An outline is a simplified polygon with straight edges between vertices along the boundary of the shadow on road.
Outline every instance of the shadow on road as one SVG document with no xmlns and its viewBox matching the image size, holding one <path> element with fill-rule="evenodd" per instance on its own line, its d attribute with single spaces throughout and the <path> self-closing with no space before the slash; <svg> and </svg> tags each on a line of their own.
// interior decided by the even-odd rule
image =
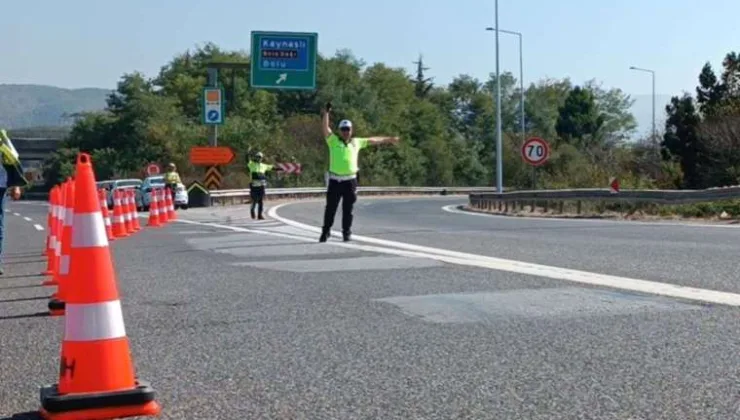
<svg viewBox="0 0 740 420">
<path fill-rule="evenodd" d="M 34 411 L 30 412 L 18 413 L 11 415 L 11 417 L 6 417 L 0 418 L 0 420 L 43 420 L 43 418 L 38 411 Z"/>
<path fill-rule="evenodd" d="M 34 285 L 24 285 L 10 286 L 0 287 L 0 290 L 22 289 L 26 288 L 45 287 L 41 284 L 36 284 Z"/>
<path fill-rule="evenodd" d="M 0 320 L 5 320 L 22 319 L 31 318 L 46 317 L 51 315 L 47 312 L 36 312 L 38 313 L 28 314 L 15 315 L 5 316 L 0 316 Z"/>
<path fill-rule="evenodd" d="M 50 299 L 50 296 L 38 296 L 36 297 L 19 298 L 11 299 L 0 300 L 0 303 L 4 303 L 19 302 L 28 301 L 39 300 Z"/>
</svg>

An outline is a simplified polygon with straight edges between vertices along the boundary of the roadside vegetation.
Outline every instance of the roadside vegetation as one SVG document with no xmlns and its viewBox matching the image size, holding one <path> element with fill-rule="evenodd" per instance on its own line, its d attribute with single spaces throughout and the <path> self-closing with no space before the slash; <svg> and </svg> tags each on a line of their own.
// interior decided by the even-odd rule
<svg viewBox="0 0 740 420">
<path fill-rule="evenodd" d="M 417 58 L 414 72 L 380 63 L 368 64 L 349 51 L 340 51 L 331 57 L 318 57 L 318 90 L 311 92 L 276 92 L 249 88 L 249 70 L 222 70 L 219 76 L 226 93 L 226 124 L 219 128 L 219 145 L 231 146 L 239 159 L 225 170 L 223 188 L 246 187 L 245 155 L 250 151 L 263 151 L 268 162 L 299 162 L 304 166 L 302 175 L 272 175 L 271 186 L 321 186 L 328 155 L 320 131 L 319 110 L 328 100 L 332 101 L 335 119 L 353 119 L 357 135 L 385 134 L 402 136 L 399 146 L 364 150 L 361 163 L 362 185 L 492 186 L 494 178 L 495 111 L 493 98 L 494 76 L 482 81 L 462 73 L 446 86 L 437 84 L 422 56 Z M 740 184 L 740 55 L 728 53 L 718 73 L 707 63 L 699 76 L 696 92 L 674 96 L 664 111 L 668 119 L 658 138 L 631 141 L 637 125 L 629 110 L 633 100 L 619 89 L 603 87 L 596 79 L 577 86 L 567 78 L 540 80 L 525 86 L 525 111 L 526 133 L 521 133 L 520 82 L 510 73 L 501 74 L 505 187 L 513 189 L 607 187 L 610 177 L 619 177 L 623 188 L 702 188 Z M 175 56 L 151 79 L 137 73 L 123 74 L 104 111 L 80 114 L 62 146 L 44 165 L 45 178 L 52 185 L 70 174 L 74 155 L 81 149 L 93 153 L 98 179 L 141 176 L 147 163 L 176 162 L 184 181 L 202 179 L 204 170 L 187 162 L 190 146 L 207 144 L 207 129 L 200 122 L 200 94 L 206 82 L 206 64 L 211 61 L 249 62 L 250 55 L 209 44 Z M 551 160 L 537 170 L 537 185 L 533 185 L 532 168 L 523 163 L 519 153 L 523 138 L 541 136 L 552 144 Z M 740 215 L 739 203 L 673 207 L 678 214 L 712 215 L 724 212 Z"/>
</svg>

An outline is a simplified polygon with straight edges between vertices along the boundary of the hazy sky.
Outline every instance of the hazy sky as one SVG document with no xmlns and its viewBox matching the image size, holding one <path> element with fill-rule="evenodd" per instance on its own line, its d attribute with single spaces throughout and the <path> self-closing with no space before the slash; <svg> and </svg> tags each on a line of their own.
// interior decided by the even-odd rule
<svg viewBox="0 0 740 420">
<path fill-rule="evenodd" d="M 378 61 L 413 71 L 413 62 L 421 52 L 437 83 L 448 83 L 456 74 L 467 73 L 483 79 L 495 69 L 494 34 L 483 29 L 494 24 L 494 2 L 490 0 L 375 0 L 371 1 L 285 0 L 214 0 L 209 2 L 189 0 L 131 0 L 125 1 L 53 0 L 0 1 L 0 83 L 36 83 L 72 88 L 83 87 L 113 88 L 123 72 L 140 71 L 152 76 L 174 55 L 209 40 L 226 49 L 249 50 L 250 30 L 318 31 L 321 54 L 332 55 L 337 49 L 348 48 L 371 64 Z M 639 0 L 606 1 L 590 0 L 499 0 L 500 28 L 524 33 L 524 83 L 547 77 L 569 77 L 577 83 L 596 77 L 607 87 L 619 87 L 632 95 L 650 94 L 650 74 L 628 70 L 633 65 L 656 70 L 658 94 L 671 95 L 695 88 L 697 74 L 706 60 L 719 67 L 722 57 L 731 50 L 740 50 L 739 1 Z M 501 33 L 500 69 L 519 73 L 518 37 Z"/>
</svg>

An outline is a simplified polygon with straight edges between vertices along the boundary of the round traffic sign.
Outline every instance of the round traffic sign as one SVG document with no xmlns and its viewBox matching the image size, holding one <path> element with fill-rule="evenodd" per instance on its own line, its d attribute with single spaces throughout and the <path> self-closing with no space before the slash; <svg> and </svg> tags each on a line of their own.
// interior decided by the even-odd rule
<svg viewBox="0 0 740 420">
<path fill-rule="evenodd" d="M 158 165 L 154 163 L 150 163 L 146 168 L 146 172 L 148 176 L 152 176 L 156 175 L 160 173 L 160 169 Z"/>
<path fill-rule="evenodd" d="M 208 110 L 207 116 L 209 121 L 218 121 L 219 119 L 220 114 L 219 111 L 215 110 L 210 110 L 209 112 Z"/>
<path fill-rule="evenodd" d="M 522 157 L 526 163 L 535 166 L 543 165 L 549 158 L 550 150 L 549 144 L 544 140 L 534 136 L 523 143 L 521 151 Z"/>
</svg>

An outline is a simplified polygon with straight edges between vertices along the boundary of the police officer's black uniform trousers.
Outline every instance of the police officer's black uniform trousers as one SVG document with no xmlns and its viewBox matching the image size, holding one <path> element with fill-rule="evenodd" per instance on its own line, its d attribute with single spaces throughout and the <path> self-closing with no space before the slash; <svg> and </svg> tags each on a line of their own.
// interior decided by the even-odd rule
<svg viewBox="0 0 740 420">
<path fill-rule="evenodd" d="M 264 219 L 263 214 L 263 200 L 265 193 L 265 185 L 256 185 L 250 184 L 250 192 L 251 204 L 250 213 L 252 218 L 255 219 L 255 207 L 257 207 L 257 217 L 260 219 Z M 255 173 L 251 174 L 253 181 L 260 181 L 264 182 L 266 178 L 265 174 Z"/>
<path fill-rule="evenodd" d="M 334 223 L 335 216 L 340 200 L 342 201 L 342 227 L 343 237 L 346 242 L 350 239 L 352 222 L 353 222 L 353 207 L 357 199 L 357 178 L 341 181 L 330 179 L 326 195 L 326 203 L 322 233 L 320 241 L 325 242 L 330 235 L 330 231 Z"/>
</svg>

